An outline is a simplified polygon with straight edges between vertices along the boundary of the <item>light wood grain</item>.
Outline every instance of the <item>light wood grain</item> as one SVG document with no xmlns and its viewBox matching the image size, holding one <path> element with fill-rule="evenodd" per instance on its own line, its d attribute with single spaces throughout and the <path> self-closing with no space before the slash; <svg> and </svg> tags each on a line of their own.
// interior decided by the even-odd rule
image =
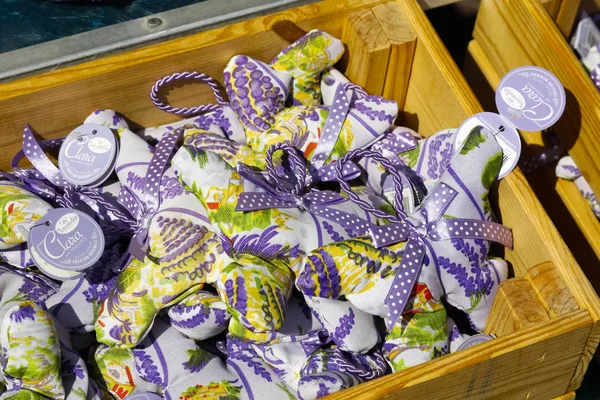
<svg viewBox="0 0 600 400">
<path fill-rule="evenodd" d="M 367 10 L 363 10 L 349 15 L 344 26 L 342 39 L 347 45 L 347 58 L 358 61 L 350 62 L 346 69 L 346 76 L 355 83 L 361 85 L 370 93 L 384 96 L 397 101 L 399 109 L 403 109 L 409 80 L 416 40 L 416 33 L 409 22 L 395 3 L 386 3 Z"/>
<path fill-rule="evenodd" d="M 529 270 L 526 277 L 537 296 L 550 318 L 555 318 L 568 313 L 579 310 L 579 307 L 569 288 L 565 283 L 556 267 L 550 261 L 536 266 Z"/>
<path fill-rule="evenodd" d="M 515 248 L 505 254 L 517 276 L 524 277 L 533 266 L 548 261 L 553 262 L 580 306 L 580 310 L 497 339 L 472 349 L 468 349 L 336 394 L 333 398 L 414 398 L 477 399 L 489 397 L 547 399 L 569 392 L 568 387 L 577 386 L 589 362 L 588 354 L 597 347 L 600 315 L 599 300 L 518 168 L 498 185 L 497 213 L 502 222 L 514 230 Z M 7 154 L 12 155 L 17 147 L 25 121 L 31 121 L 42 135 L 48 137 L 62 135 L 78 124 L 95 108 L 113 108 L 122 112 L 139 125 L 149 126 L 175 121 L 174 117 L 153 108 L 147 93 L 154 80 L 175 71 L 198 69 L 219 79 L 228 58 L 235 54 L 245 54 L 267 62 L 292 40 L 290 36 L 294 26 L 305 31 L 319 27 L 340 38 L 346 15 L 385 3 L 379 0 L 328 0 L 280 13 L 261 17 L 131 52 L 0 86 L 0 139 Z M 417 39 L 402 118 L 404 123 L 427 136 L 439 130 L 456 127 L 467 117 L 482 109 L 425 15 L 415 0 L 397 0 L 396 4 L 414 29 Z M 193 105 L 211 101 L 210 91 L 199 85 L 187 85 L 168 94 L 174 105 Z M 0 152 L 0 162 L 5 164 L 8 156 Z"/>
<path fill-rule="evenodd" d="M 562 0 L 559 8 L 555 18 L 554 19 L 557 25 L 563 36 L 567 39 L 569 38 L 572 31 L 575 20 L 578 14 L 581 3 L 581 0 Z"/>
<path fill-rule="evenodd" d="M 581 266 L 596 290 L 600 292 L 600 223 L 593 213 L 573 182 L 555 178 L 554 168 L 543 168 L 530 175 L 530 182 L 539 198 L 543 200 L 545 206 L 555 224 L 560 225 L 560 230 L 578 259 L 586 263 Z M 472 40 L 468 47 L 469 54 L 476 61 L 477 65 L 493 89 L 500 83 L 500 77 L 492 65 L 485 50 L 479 44 L 477 40 Z M 534 157 L 546 146 L 542 132 L 522 132 L 523 148 L 522 158 Z M 590 246 L 581 243 L 581 234 Z M 589 254 L 590 248 L 596 254 L 595 258 Z M 562 201 L 563 207 L 557 206 L 556 201 Z M 490 98 L 493 102 L 493 93 L 486 93 Z M 557 200 L 553 192 L 559 195 Z M 571 215 L 565 215 L 565 210 Z M 484 93 L 480 89 L 478 93 Z"/>
<path fill-rule="evenodd" d="M 553 19 L 555 18 L 561 5 L 561 0 L 539 0 L 542 5 Z"/>
<path fill-rule="evenodd" d="M 387 98 L 393 99 L 397 101 L 401 111 L 403 109 L 407 92 L 412 66 L 417 36 L 413 26 L 405 15 L 395 3 L 384 3 L 373 8 L 373 12 L 390 42 L 391 46 L 391 51 L 386 74 L 385 84 L 382 95 Z"/>
<path fill-rule="evenodd" d="M 364 87 L 369 93 L 378 94 L 383 93 L 383 88 L 386 78 L 391 49 L 391 44 L 388 37 L 379 23 L 372 9 L 367 9 L 349 15 L 345 22 L 342 37 L 343 42 L 347 45 L 347 57 L 359 61 L 350 62 L 346 69 L 346 76 L 355 83 Z"/>
<path fill-rule="evenodd" d="M 397 373 L 388 378 L 380 378 L 343 391 L 326 398 L 350 400 L 372 398 L 425 400 L 430 399 L 460 400 L 464 399 L 475 400 L 492 398 L 497 399 L 512 399 L 547 400 L 569 392 L 568 387 L 572 372 L 579 360 L 584 343 L 589 334 L 591 320 L 585 311 L 579 311 L 538 326 L 532 327 L 450 355 Z"/>
<path fill-rule="evenodd" d="M 552 400 L 575 400 L 576 398 L 576 394 L 575 392 L 571 392 L 569 393 L 555 398 Z"/>
<path fill-rule="evenodd" d="M 485 328 L 485 333 L 496 335 L 498 337 L 507 335 L 542 322 L 546 322 L 550 320 L 548 313 L 528 279 L 520 277 L 501 282 Z"/>
<path fill-rule="evenodd" d="M 526 0 L 519 1 L 483 0 L 481 9 L 485 11 L 478 16 L 476 24 L 476 31 L 489 30 L 489 24 L 506 26 L 504 38 L 485 33 L 485 39 L 489 41 L 500 57 L 509 57 L 511 64 L 509 68 L 529 64 L 536 65 L 547 69 L 554 73 L 565 87 L 568 93 L 565 113 L 554 128 L 563 144 L 569 148 L 569 153 L 573 158 L 594 191 L 600 194 L 600 164 L 596 162 L 600 157 L 600 95 L 560 32 L 538 1 Z M 520 46 L 509 45 L 516 41 Z M 498 70 L 503 74 L 509 70 Z"/>
</svg>

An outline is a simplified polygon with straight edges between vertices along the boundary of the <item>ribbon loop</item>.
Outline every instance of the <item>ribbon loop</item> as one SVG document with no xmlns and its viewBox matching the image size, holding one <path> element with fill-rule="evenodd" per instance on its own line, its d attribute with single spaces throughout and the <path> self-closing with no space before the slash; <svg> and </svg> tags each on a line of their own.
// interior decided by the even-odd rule
<svg viewBox="0 0 600 400">
<path fill-rule="evenodd" d="M 389 225 L 373 226 L 367 230 L 376 248 L 392 245 L 401 242 L 405 242 L 403 257 L 399 267 L 396 271 L 389 291 L 385 301 L 388 310 L 387 319 L 387 326 L 390 331 L 402 313 L 412 293 L 413 288 L 419 277 L 426 251 L 426 244 L 428 240 L 438 241 L 456 238 L 468 238 L 495 241 L 512 249 L 512 235 L 510 229 L 494 222 L 459 218 L 443 219 L 443 215 L 458 194 L 456 190 L 441 181 L 424 201 L 420 208 L 419 214 L 421 218 L 408 217 L 401 221 Z"/>
<path fill-rule="evenodd" d="M 45 151 L 58 148 L 63 144 L 64 138 L 51 139 L 38 142 L 35 137 L 33 129 L 28 123 L 24 129 L 23 140 L 23 149 L 16 154 L 11 161 L 13 175 L 4 173 L 3 176 L 13 181 L 18 181 L 25 187 L 33 193 L 48 200 L 52 200 L 62 207 L 67 208 L 76 208 L 76 199 L 81 199 L 89 206 L 93 205 L 110 212 L 125 225 L 117 226 L 118 221 L 110 221 L 118 229 L 104 227 L 112 232 L 121 232 L 132 233 L 135 222 L 120 204 L 109 197 L 102 195 L 97 189 L 73 185 L 69 183 L 56 165 L 46 156 Z M 34 169 L 25 169 L 18 166 L 24 156 L 32 163 Z"/>
<path fill-rule="evenodd" d="M 343 156 L 335 165 L 336 179 L 339 183 L 342 189 L 347 193 L 351 200 L 364 210 L 371 213 L 378 218 L 386 219 L 392 222 L 399 223 L 402 219 L 406 218 L 406 214 L 403 209 L 402 188 L 403 190 L 402 177 L 397 168 L 393 165 L 391 161 L 379 153 L 368 149 L 356 149 Z M 396 188 L 394 208 L 398 216 L 393 216 L 377 209 L 367 202 L 359 198 L 352 190 L 347 182 L 344 178 L 344 168 L 347 162 L 355 158 L 366 158 L 373 159 L 381 163 L 392 177 Z"/>
<path fill-rule="evenodd" d="M 350 108 L 350 101 L 344 89 L 344 85 L 340 83 L 336 88 L 336 93 L 330 108 L 329 114 L 324 127 L 324 131 L 314 151 L 311 163 L 317 169 L 322 167 L 331 154 L 340 134 L 345 120 Z"/>
<path fill-rule="evenodd" d="M 137 211 L 138 216 L 137 228 L 132 238 L 128 251 L 136 258 L 142 262 L 144 259 L 149 247 L 149 226 L 152 219 L 158 211 L 160 204 L 160 186 L 162 177 L 167 167 L 171 156 L 179 138 L 185 130 L 194 127 L 190 123 L 165 134 L 159 143 L 148 166 L 144 180 L 145 184 L 143 189 L 144 201 L 142 202 L 133 200 L 134 196 L 131 191 L 122 191 L 119 196 L 123 199 L 124 198 L 128 207 Z"/>
</svg>

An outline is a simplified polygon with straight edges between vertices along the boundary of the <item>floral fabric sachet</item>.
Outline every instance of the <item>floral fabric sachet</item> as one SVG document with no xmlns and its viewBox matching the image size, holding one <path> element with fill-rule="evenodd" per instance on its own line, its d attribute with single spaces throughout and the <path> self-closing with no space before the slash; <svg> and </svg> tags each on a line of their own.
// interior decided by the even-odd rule
<svg viewBox="0 0 600 400">
<path fill-rule="evenodd" d="M 502 151 L 491 132 L 476 126 L 462 147 L 455 149 L 456 131 L 449 129 L 424 138 L 410 129 L 396 125 L 398 103 L 366 92 L 333 67 L 344 53 L 344 43 L 325 32 L 314 29 L 280 52 L 272 61 L 235 54 L 223 68 L 224 99 L 217 81 L 198 72 L 178 73 L 162 79 L 150 90 L 152 99 L 159 108 L 185 117 L 178 121 L 133 132 L 128 121 L 113 110 L 96 110 L 84 122 L 110 129 L 118 146 L 108 179 L 95 186 L 57 184 L 47 159 L 30 169 L 16 168 L 0 182 L 0 255 L 4 261 L 0 267 L 0 399 L 9 399 L 231 399 L 316 399 L 456 351 L 469 336 L 483 330 L 499 283 L 507 277 L 507 264 L 489 254 L 491 241 L 511 247 L 511 230 L 494 222 L 489 194 L 502 162 Z M 45 215 L 65 208 L 83 212 L 99 225 L 105 241 L 96 262 L 60 281 L 45 274 L 28 247 L 28 234 Z M 186 78 L 200 80 L 212 88 L 218 102 L 181 110 L 160 102 L 157 92 L 164 83 Z M 59 149 L 62 140 L 39 141 L 29 126 L 23 141 L 44 152 Z M 70 232 L 73 219 L 56 224 L 58 230 Z M 94 147 L 100 155 L 107 148 L 101 140 Z"/>
</svg>

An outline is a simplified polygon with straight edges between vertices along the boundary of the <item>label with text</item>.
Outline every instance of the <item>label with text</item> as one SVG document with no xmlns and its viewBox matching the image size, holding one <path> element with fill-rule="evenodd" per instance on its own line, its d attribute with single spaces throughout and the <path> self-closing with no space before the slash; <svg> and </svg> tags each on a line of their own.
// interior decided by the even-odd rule
<svg viewBox="0 0 600 400">
<path fill-rule="evenodd" d="M 496 91 L 496 103 L 499 113 L 518 129 L 526 131 L 538 131 L 547 129 L 554 125 L 564 112 L 566 100 L 565 90 L 559 80 L 551 72 L 538 67 L 528 66 L 514 69 L 504 76 Z"/>
<path fill-rule="evenodd" d="M 85 186 L 97 186 L 104 182 L 110 175 L 114 169 L 115 165 L 118 146 L 115 136 L 109 128 L 94 124 L 84 124 L 72 131 L 66 138 L 60 150 L 58 159 L 60 171 L 71 184 Z"/>
<path fill-rule="evenodd" d="M 34 261 L 41 260 L 43 264 L 37 264 L 43 271 L 45 265 L 59 270 L 76 271 L 81 271 L 90 267 L 99 260 L 104 250 L 105 241 L 103 233 L 97 222 L 85 213 L 77 210 L 60 208 L 51 210 L 32 227 L 29 234 L 28 245 Z"/>
</svg>

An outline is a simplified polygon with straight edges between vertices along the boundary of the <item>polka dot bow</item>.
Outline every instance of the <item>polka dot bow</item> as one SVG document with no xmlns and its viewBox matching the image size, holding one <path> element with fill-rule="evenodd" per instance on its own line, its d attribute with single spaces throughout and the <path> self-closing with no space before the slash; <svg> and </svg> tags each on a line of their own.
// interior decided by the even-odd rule
<svg viewBox="0 0 600 400">
<path fill-rule="evenodd" d="M 426 241 L 430 240 L 437 241 L 455 238 L 469 238 L 495 241 L 507 247 L 512 248 L 512 234 L 510 229 L 493 222 L 471 219 L 454 218 L 450 219 L 440 219 L 458 193 L 448 185 L 441 182 L 425 200 L 421 207 L 420 212 L 425 221 L 431 221 L 424 224 L 412 218 L 408 218 L 404 221 L 394 224 L 370 227 L 369 232 L 375 246 L 380 247 L 386 246 L 400 242 L 407 241 L 400 267 L 396 271 L 396 275 L 385 302 L 388 309 L 387 328 L 392 329 L 407 303 L 411 292 L 419 276 L 426 250 Z"/>
</svg>

